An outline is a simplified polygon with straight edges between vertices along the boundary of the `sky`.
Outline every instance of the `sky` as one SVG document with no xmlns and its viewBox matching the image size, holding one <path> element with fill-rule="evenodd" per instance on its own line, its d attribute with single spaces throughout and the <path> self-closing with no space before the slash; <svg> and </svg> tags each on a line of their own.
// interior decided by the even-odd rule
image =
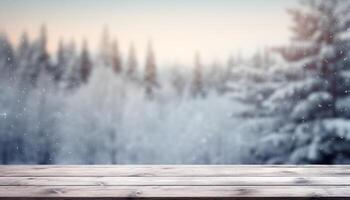
<svg viewBox="0 0 350 200">
<path fill-rule="evenodd" d="M 297 0 L 154 0 L 61 0 L 57 1 L 51 0 L 0 0 L 0 31 L 4 31 L 14 42 L 18 41 L 22 32 L 26 30 L 32 39 L 36 37 L 42 24 L 46 24 L 48 30 L 50 51 L 55 51 L 59 40 L 69 41 L 74 40 L 80 45 L 86 38 L 92 51 L 97 51 L 103 29 L 107 26 L 111 36 L 118 40 L 122 53 L 125 57 L 131 42 L 136 46 L 139 59 L 144 59 L 147 43 L 151 40 L 158 63 L 192 63 L 195 51 L 199 51 L 204 62 L 220 62 L 226 59 L 230 55 L 240 53 L 247 55 L 254 53 L 258 49 L 267 46 L 279 45 L 288 42 L 290 19 L 285 9 L 297 4 Z"/>
</svg>

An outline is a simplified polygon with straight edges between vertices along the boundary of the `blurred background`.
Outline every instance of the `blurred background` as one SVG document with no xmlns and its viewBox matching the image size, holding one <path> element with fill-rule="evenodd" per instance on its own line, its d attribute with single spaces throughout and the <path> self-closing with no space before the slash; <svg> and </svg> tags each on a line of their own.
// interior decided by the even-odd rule
<svg viewBox="0 0 350 200">
<path fill-rule="evenodd" d="M 268 1 L 254 0 L 245 1 L 233 0 L 190 0 L 184 1 L 110 0 L 42 1 L 38 0 L 22 1 L 2 0 L 0 4 L 0 164 L 346 164 L 350 163 L 350 61 L 350 2 L 346 0 L 272 0 Z"/>
</svg>

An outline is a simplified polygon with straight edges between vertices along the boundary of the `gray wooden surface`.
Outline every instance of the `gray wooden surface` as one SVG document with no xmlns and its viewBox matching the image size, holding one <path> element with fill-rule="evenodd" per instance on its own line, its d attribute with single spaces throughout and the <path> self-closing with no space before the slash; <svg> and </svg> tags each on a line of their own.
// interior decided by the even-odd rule
<svg viewBox="0 0 350 200">
<path fill-rule="evenodd" d="M 206 199 L 217 198 L 242 199 L 251 198 L 256 199 L 283 198 L 302 199 L 313 198 L 322 199 L 350 199 L 350 166 L 221 166 L 146 166 L 139 165 L 133 166 L 106 166 L 102 165 L 92 166 L 23 166 L 15 165 L 13 166 L 0 166 L 0 199 L 113 199 L 136 198 L 168 198 L 191 199 L 195 198 Z"/>
</svg>

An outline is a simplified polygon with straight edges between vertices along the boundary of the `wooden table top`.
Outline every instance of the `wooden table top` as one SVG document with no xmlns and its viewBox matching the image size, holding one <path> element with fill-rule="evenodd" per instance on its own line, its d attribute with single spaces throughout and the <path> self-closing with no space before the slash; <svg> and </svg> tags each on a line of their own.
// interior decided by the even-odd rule
<svg viewBox="0 0 350 200">
<path fill-rule="evenodd" d="M 79 166 L 65 165 L 12 165 L 8 166 L 0 166 L 0 199 L 34 199 L 38 198 L 45 199 L 104 199 L 143 198 L 186 198 L 190 199 L 197 198 L 205 199 L 212 198 L 229 198 L 233 199 L 250 198 L 256 199 L 261 198 L 307 198 L 350 199 L 350 166 L 250 166 L 238 165 L 234 166 L 226 165 L 215 166 L 199 165 L 194 166 L 178 165 L 120 165 L 116 166 L 108 165 Z"/>
</svg>

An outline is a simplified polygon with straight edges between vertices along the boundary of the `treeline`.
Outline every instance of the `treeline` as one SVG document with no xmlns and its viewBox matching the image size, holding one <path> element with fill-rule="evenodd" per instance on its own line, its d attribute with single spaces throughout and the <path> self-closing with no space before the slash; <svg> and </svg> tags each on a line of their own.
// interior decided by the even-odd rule
<svg viewBox="0 0 350 200">
<path fill-rule="evenodd" d="M 49 38 L 46 27 L 42 26 L 37 38 L 31 40 L 25 32 L 16 47 L 3 32 L 0 36 L 0 158 L 2 164 L 19 163 L 27 163 L 48 164 L 57 163 L 59 155 L 68 148 L 73 148 L 72 152 L 82 156 L 79 160 L 84 163 L 97 163 L 98 161 L 91 156 L 79 152 L 83 151 L 94 152 L 99 156 L 103 151 L 109 157 L 101 162 L 115 163 L 122 162 L 127 163 L 125 148 L 121 138 L 132 146 L 134 141 L 132 140 L 138 132 L 146 131 L 147 124 L 143 124 L 145 130 L 120 131 L 123 126 L 121 116 L 130 121 L 134 121 L 122 107 L 127 107 L 127 102 L 137 99 L 138 93 L 143 92 L 144 102 L 137 100 L 137 106 L 152 107 L 152 101 L 158 106 L 155 111 L 151 110 L 156 116 L 164 112 L 164 101 L 171 103 L 186 96 L 185 104 L 202 105 L 201 101 L 193 102 L 189 99 L 204 99 L 212 93 L 223 95 L 229 91 L 228 83 L 232 78 L 239 80 L 232 75 L 232 69 L 239 70 L 243 65 L 252 66 L 256 65 L 261 69 L 267 68 L 271 64 L 272 60 L 266 50 L 257 52 L 253 58 L 244 59 L 239 56 L 229 58 L 224 64 L 218 62 L 208 65 L 202 62 L 198 52 L 195 57 L 193 66 L 176 65 L 172 66 L 158 66 L 152 44 L 148 45 L 144 67 L 140 66 L 135 46 L 130 45 L 127 56 L 122 56 L 117 40 L 111 40 L 107 29 L 103 32 L 99 51 L 95 52 L 91 51 L 86 40 L 80 48 L 73 42 L 59 41 L 57 51 L 51 52 L 47 48 Z M 154 134 L 146 133 L 141 136 L 136 136 L 144 139 L 148 137 L 158 141 L 162 134 Z M 75 142 L 83 143 L 80 149 L 76 149 L 78 145 L 69 143 L 74 138 L 85 138 Z M 85 114 L 86 110 L 101 117 L 92 120 Z M 155 116 L 154 127 L 162 127 L 163 122 Z M 175 113 L 183 118 L 190 111 L 186 110 Z M 139 149 L 141 155 L 148 143 L 141 143 Z M 74 108 L 85 107 L 81 113 L 71 112 Z M 81 122 L 85 126 L 80 126 L 77 122 L 70 124 L 73 120 Z M 124 160 L 115 160 L 125 154 Z M 78 97 L 79 101 L 72 103 L 73 99 Z M 135 162 L 141 161 L 144 157 L 139 157 Z M 208 137 L 203 134 L 197 137 Z M 106 75 L 109 80 L 103 80 Z M 107 109 L 101 111 L 101 106 Z M 91 129 L 84 129 L 92 125 Z M 170 146 L 174 142 L 168 141 Z M 176 118 L 171 121 L 181 120 Z M 87 101 L 89 105 L 84 107 Z"/>
<path fill-rule="evenodd" d="M 107 28 L 103 31 L 99 50 L 91 53 L 88 45 L 88 41 L 84 40 L 80 48 L 74 41 L 69 42 L 59 41 L 57 50 L 50 53 L 47 46 L 48 40 L 47 27 L 43 25 L 40 30 L 39 35 L 36 39 L 30 40 L 26 31 L 22 35 L 16 47 L 9 39 L 5 33 L 1 33 L 0 38 L 1 63 L 0 67 L 2 79 L 16 80 L 29 87 L 36 87 L 44 79 L 50 80 L 59 89 L 74 91 L 78 87 L 87 83 L 94 69 L 98 67 L 107 67 L 112 68 L 116 76 L 122 75 L 141 84 L 145 87 L 145 93 L 150 99 L 154 95 L 154 91 L 161 87 L 159 75 L 159 70 L 166 71 L 168 67 L 158 68 L 152 44 L 149 42 L 146 54 L 145 67 L 139 66 L 135 48 L 133 44 L 130 45 L 127 56 L 123 57 L 120 50 L 117 39 L 112 40 Z M 225 92 L 227 82 L 230 78 L 231 72 L 234 66 L 248 65 L 259 68 L 269 66 L 273 62 L 269 54 L 268 48 L 258 52 L 248 59 L 243 59 L 239 54 L 235 57 L 230 57 L 227 61 L 221 62 L 215 61 L 211 64 L 203 65 L 198 52 L 194 57 L 194 61 L 193 66 L 175 65 L 170 67 L 171 71 L 170 80 L 179 95 L 183 93 L 187 85 L 191 96 L 204 96 L 206 90 L 213 89 L 220 93 Z M 184 68 L 192 68 L 191 74 L 184 74 Z"/>
</svg>

